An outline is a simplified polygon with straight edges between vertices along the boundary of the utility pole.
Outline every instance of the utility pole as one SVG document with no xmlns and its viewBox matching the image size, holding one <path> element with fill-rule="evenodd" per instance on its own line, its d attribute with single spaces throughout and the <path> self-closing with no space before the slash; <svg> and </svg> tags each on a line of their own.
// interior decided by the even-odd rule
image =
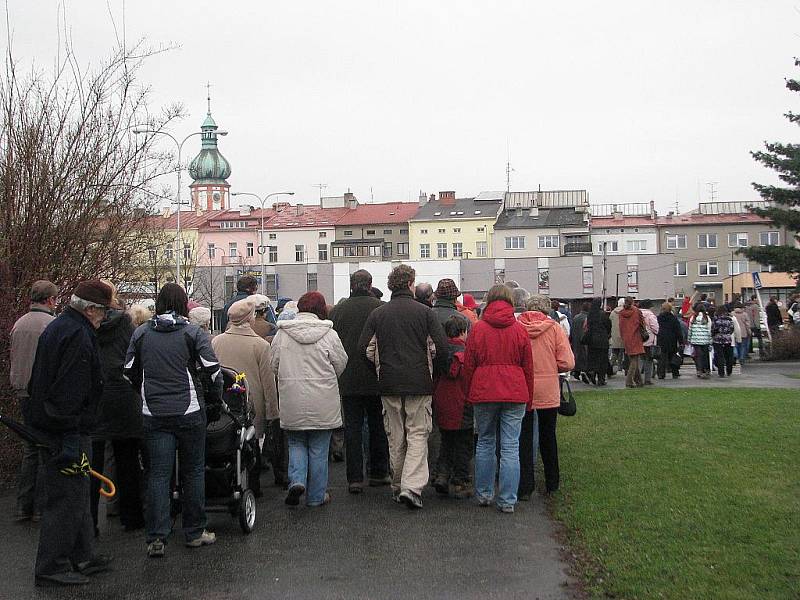
<svg viewBox="0 0 800 600">
<path fill-rule="evenodd" d="M 603 249 L 602 262 L 602 302 L 601 306 L 605 308 L 606 299 L 606 295 L 607 291 L 606 286 L 607 260 L 607 242 L 604 241 L 602 245 Z"/>
</svg>

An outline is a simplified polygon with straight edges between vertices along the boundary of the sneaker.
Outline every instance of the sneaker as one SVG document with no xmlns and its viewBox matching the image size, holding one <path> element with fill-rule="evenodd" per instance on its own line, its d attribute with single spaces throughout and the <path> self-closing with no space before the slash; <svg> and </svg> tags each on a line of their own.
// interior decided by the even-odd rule
<svg viewBox="0 0 800 600">
<path fill-rule="evenodd" d="M 392 498 L 391 496 L 392 501 L 398 504 L 401 504 L 402 502 L 400 498 L 400 491 L 398 490 L 393 490 L 392 493 Z"/>
<path fill-rule="evenodd" d="M 216 537 L 214 533 L 203 530 L 200 536 L 190 541 L 188 541 L 184 544 L 188 547 L 196 548 L 201 546 L 214 544 L 216 541 Z"/>
<path fill-rule="evenodd" d="M 289 489 L 285 500 L 285 504 L 289 506 L 295 506 L 299 505 L 299 500 L 305 491 L 305 486 L 302 484 L 293 484 Z"/>
<path fill-rule="evenodd" d="M 353 482 L 348 484 L 348 492 L 352 494 L 359 494 L 363 492 L 363 482 Z"/>
<path fill-rule="evenodd" d="M 439 476 L 433 481 L 433 486 L 437 493 L 445 495 L 449 494 L 449 483 L 447 479 L 443 476 Z"/>
<path fill-rule="evenodd" d="M 497 508 L 499 512 L 509 514 L 514 513 L 514 506 L 512 505 L 503 505 L 497 507 Z"/>
<path fill-rule="evenodd" d="M 491 499 L 486 498 L 478 495 L 477 499 L 477 503 L 479 507 L 487 507 L 491 505 Z"/>
<path fill-rule="evenodd" d="M 147 545 L 147 553 L 149 558 L 163 558 L 165 555 L 165 545 L 163 541 L 159 539 L 157 539 Z"/>
<path fill-rule="evenodd" d="M 96 555 L 89 560 L 77 564 L 77 570 L 84 575 L 92 575 L 109 569 L 110 563 L 114 560 L 112 556 L 102 555 Z"/>
<path fill-rule="evenodd" d="M 35 585 L 38 587 L 63 586 L 84 585 L 90 583 L 91 580 L 86 576 L 78 572 L 71 571 L 49 575 L 35 575 Z"/>
<path fill-rule="evenodd" d="M 405 490 L 400 492 L 398 496 L 399 501 L 406 505 L 410 509 L 423 509 L 423 504 L 421 496 L 409 490 Z"/>
<path fill-rule="evenodd" d="M 369 487 L 380 487 L 392 484 L 392 478 L 388 475 L 384 476 L 375 478 L 371 477 L 369 479 Z"/>
</svg>

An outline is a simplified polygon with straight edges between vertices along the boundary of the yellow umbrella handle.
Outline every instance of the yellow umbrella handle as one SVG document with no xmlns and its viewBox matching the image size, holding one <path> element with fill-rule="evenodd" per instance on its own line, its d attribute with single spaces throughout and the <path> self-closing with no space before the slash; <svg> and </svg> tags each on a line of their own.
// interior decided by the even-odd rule
<svg viewBox="0 0 800 600">
<path fill-rule="evenodd" d="M 89 474 L 101 481 L 101 485 L 99 491 L 100 495 L 109 498 L 113 497 L 116 493 L 116 488 L 113 482 L 108 478 L 99 473 L 92 469 L 89 469 Z M 103 484 L 105 484 L 105 488 L 104 489 Z"/>
</svg>

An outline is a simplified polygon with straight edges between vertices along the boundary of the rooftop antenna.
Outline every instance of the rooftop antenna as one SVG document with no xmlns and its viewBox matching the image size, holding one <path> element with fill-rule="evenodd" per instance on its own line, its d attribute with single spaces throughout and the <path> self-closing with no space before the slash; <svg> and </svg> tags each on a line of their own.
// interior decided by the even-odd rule
<svg viewBox="0 0 800 600">
<path fill-rule="evenodd" d="M 370 186 L 370 203 L 374 203 L 374 199 L 373 188 L 374 187 Z"/>
<path fill-rule="evenodd" d="M 510 188 L 511 174 L 514 170 L 511 166 L 510 157 L 510 143 L 507 138 L 507 153 L 506 174 L 506 178 L 507 192 L 510 192 Z"/>
<path fill-rule="evenodd" d="M 207 91 L 207 114 L 210 115 L 211 113 L 211 103 L 210 90 L 212 86 L 208 81 L 206 85 Z"/>
<path fill-rule="evenodd" d="M 328 186 L 327 184 L 323 183 L 319 183 L 317 184 L 313 184 L 313 187 L 315 187 L 319 189 L 319 193 L 320 203 L 321 201 L 323 196 L 323 192 Z"/>
<path fill-rule="evenodd" d="M 718 184 L 718 182 L 707 182 L 706 184 L 709 188 L 709 197 L 711 202 L 716 202 L 717 198 L 717 191 L 716 187 Z"/>
<path fill-rule="evenodd" d="M 675 199 L 675 215 L 680 214 L 679 201 L 678 190 L 676 186 Z"/>
</svg>

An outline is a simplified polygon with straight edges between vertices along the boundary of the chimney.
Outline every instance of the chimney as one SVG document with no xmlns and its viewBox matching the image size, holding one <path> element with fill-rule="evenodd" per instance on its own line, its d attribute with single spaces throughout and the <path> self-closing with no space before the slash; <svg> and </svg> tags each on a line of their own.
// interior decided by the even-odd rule
<svg viewBox="0 0 800 600">
<path fill-rule="evenodd" d="M 197 203 L 195 210 L 195 214 L 197 217 L 201 217 L 203 215 L 203 211 L 202 207 L 198 204 Z"/>
<path fill-rule="evenodd" d="M 272 204 L 272 206 L 275 211 L 280 213 L 290 207 L 290 204 L 287 202 L 277 202 Z"/>
<path fill-rule="evenodd" d="M 455 191 L 439 191 L 439 200 L 442 205 L 455 205 Z"/>
<path fill-rule="evenodd" d="M 529 210 L 529 216 L 532 217 L 538 217 L 539 209 L 537 206 L 532 206 Z"/>
<path fill-rule="evenodd" d="M 344 206 L 350 209 L 354 209 L 358 206 L 358 202 L 354 194 L 349 191 L 344 193 Z"/>
<path fill-rule="evenodd" d="M 164 219 L 168 219 L 171 215 L 171 209 L 168 205 L 166 208 L 165 206 L 162 212 L 162 215 Z"/>
<path fill-rule="evenodd" d="M 654 205 L 654 201 L 652 199 L 649 203 L 650 211 L 650 218 L 655 221 L 656 216 L 657 216 Z"/>
<path fill-rule="evenodd" d="M 435 201 L 436 197 L 435 194 L 430 194 L 429 201 L 431 202 Z"/>
<path fill-rule="evenodd" d="M 304 211 L 304 207 L 303 204 L 299 203 L 296 206 L 296 215 L 298 216 L 303 215 Z"/>
<path fill-rule="evenodd" d="M 428 199 L 427 194 L 421 190 L 420 191 L 418 199 L 419 205 L 421 207 L 423 206 L 427 203 Z"/>
<path fill-rule="evenodd" d="M 252 207 L 248 205 L 241 205 L 239 209 L 239 212 L 240 216 L 250 216 Z"/>
</svg>

